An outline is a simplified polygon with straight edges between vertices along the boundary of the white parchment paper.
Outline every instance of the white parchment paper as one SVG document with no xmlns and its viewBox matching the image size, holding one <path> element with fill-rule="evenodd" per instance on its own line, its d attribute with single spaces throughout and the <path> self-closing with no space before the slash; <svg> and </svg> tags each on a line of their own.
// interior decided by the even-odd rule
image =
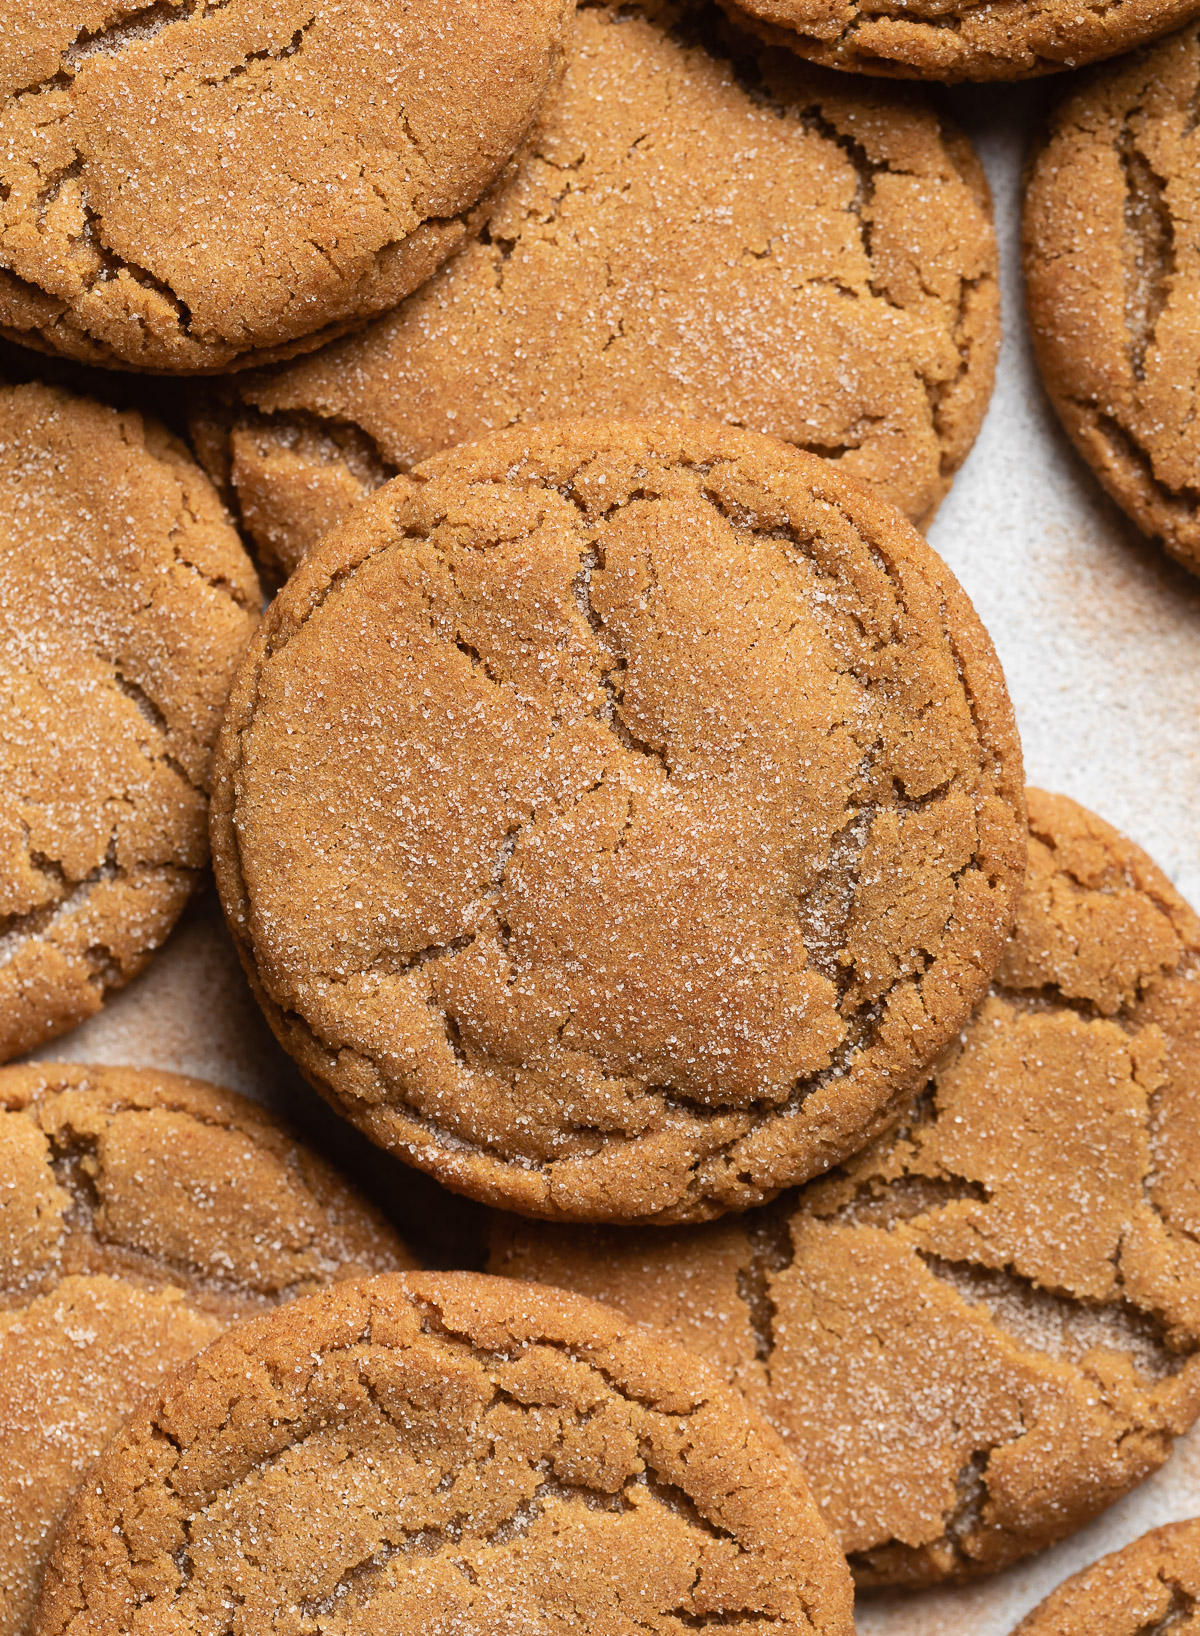
<svg viewBox="0 0 1200 1636">
<path fill-rule="evenodd" d="M 978 144 L 993 186 L 1004 269 L 1005 341 L 996 391 L 982 434 L 929 535 L 961 579 L 996 641 L 1016 707 L 1030 782 L 1070 794 L 1112 821 L 1148 850 L 1192 901 L 1200 904 L 1200 585 L 1127 524 L 1076 459 L 1041 392 L 1028 343 L 1019 273 L 1019 194 L 1024 153 L 1052 91 L 1045 81 L 1032 86 L 964 88 L 952 93 L 952 107 Z M 149 971 L 89 1023 L 41 1051 L 42 1056 L 162 1067 L 211 1079 L 284 1110 L 368 1185 L 431 1261 L 461 1265 L 474 1248 L 474 1211 L 365 1144 L 317 1102 L 268 1033 L 240 973 L 211 890 L 199 897 Z M 914 1595 L 880 1594 L 859 1599 L 858 1626 L 865 1636 L 1006 1636 L 1018 1619 L 1065 1576 L 1155 1524 L 1200 1513 L 1200 1429 L 1152 1480 L 1068 1542 L 1003 1574 L 971 1586 Z"/>
</svg>

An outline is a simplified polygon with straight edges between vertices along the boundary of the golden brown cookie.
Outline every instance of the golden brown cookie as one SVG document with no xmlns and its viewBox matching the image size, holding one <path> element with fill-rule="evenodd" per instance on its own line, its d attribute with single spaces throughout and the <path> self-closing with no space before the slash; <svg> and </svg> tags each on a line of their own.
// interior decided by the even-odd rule
<svg viewBox="0 0 1200 1636">
<path fill-rule="evenodd" d="M 783 41 L 811 61 L 864 74 L 942 81 L 1015 81 L 1087 64 L 1128 51 L 1190 20 L 1200 8 L 1196 0 L 1122 0 L 1117 4 L 1083 6 L 1078 0 L 1007 0 L 1003 5 L 970 0 L 779 0 L 721 0 L 733 15 L 745 19 L 768 39 Z"/>
<path fill-rule="evenodd" d="M 606 1636 L 719 1628 L 784 1636 L 853 1636 L 850 1579 L 797 1466 L 770 1428 L 693 1355 L 580 1297 L 471 1273 L 386 1276 L 339 1287 L 233 1329 L 173 1376 L 122 1428 L 75 1499 L 60 1531 L 34 1626 L 35 1636 L 115 1636 L 134 1627 L 208 1636 L 215 1608 L 239 1608 L 237 1629 L 291 1636 L 319 1629 L 334 1636 L 461 1636 L 505 1632 Z"/>
<path fill-rule="evenodd" d="M 25 0 L 0 33 L 0 329 L 9 336 L 93 364 L 179 373 L 219 370 L 302 351 L 391 306 L 423 281 L 469 235 L 471 210 L 521 140 L 554 74 L 567 0 L 227 0 Z"/>
<path fill-rule="evenodd" d="M 986 989 L 1011 922 L 1026 846 L 1019 748 L 1001 673 L 987 637 L 952 575 L 898 512 L 829 463 L 754 433 L 681 423 L 581 421 L 512 430 L 436 457 L 377 492 L 311 554 L 269 611 L 232 692 L 214 775 L 213 854 L 227 918 L 273 1029 L 315 1085 L 375 1141 L 477 1199 L 548 1218 L 687 1221 L 747 1207 L 843 1158 L 884 1126 Z"/>
<path fill-rule="evenodd" d="M 1200 1520 L 1189 1520 L 1157 1528 L 1068 1579 L 1022 1621 L 1012 1636 L 1169 1636 L 1194 1636 L 1200 1628 Z"/>
<path fill-rule="evenodd" d="M 389 1228 L 331 1169 L 263 1109 L 232 1093 L 166 1072 L 51 1064 L 0 1069 L 0 1516 L 0 1636 L 26 1632 L 51 1537 L 71 1491 L 122 1419 L 167 1373 L 213 1339 L 227 1324 L 338 1280 L 413 1264 Z"/>
<path fill-rule="evenodd" d="M 1106 490 L 1144 532 L 1158 538 L 1191 572 L 1200 573 L 1200 426 L 1195 413 L 1200 367 L 1200 339 L 1193 316 L 1200 289 L 1200 141 L 1194 111 L 1200 91 L 1200 25 L 1193 24 L 1154 47 L 1094 73 L 1057 107 L 1031 168 L 1024 208 L 1024 256 L 1030 322 L 1044 383 L 1067 432 Z"/>
<path fill-rule="evenodd" d="M 1016 928 L 993 990 L 897 1132 L 806 1189 L 737 1221 L 669 1232 L 535 1228 L 498 1217 L 491 1269 L 577 1288 L 665 1328 L 719 1366 L 786 1435 L 862 1584 L 918 1584 L 993 1570 L 1070 1532 L 1156 1469 L 1200 1407 L 1200 921 L 1141 850 L 1071 801 L 1031 790 L 1029 873 Z"/>
<path fill-rule="evenodd" d="M 0 974 L 0 1061 L 73 1026 L 100 1008 L 105 995 L 134 976 L 169 932 L 207 858 L 206 821 L 210 756 L 234 669 L 256 622 L 260 595 L 253 569 L 209 481 L 162 425 L 61 391 L 29 385 L 0 388 Z"/>
<path fill-rule="evenodd" d="M 566 73 L 527 147 L 520 175 L 493 209 L 487 229 L 418 293 L 363 333 L 286 369 L 239 378 L 194 421 L 201 458 L 226 487 L 259 551 L 284 572 L 367 491 L 450 444 L 471 441 L 514 422 L 588 415 L 678 414 L 745 425 L 840 459 L 844 470 L 870 482 L 919 525 L 929 520 L 976 435 L 990 394 L 1000 327 L 995 245 L 986 180 L 968 141 L 918 94 L 854 84 L 752 44 L 703 8 L 582 6 L 569 39 Z"/>
</svg>

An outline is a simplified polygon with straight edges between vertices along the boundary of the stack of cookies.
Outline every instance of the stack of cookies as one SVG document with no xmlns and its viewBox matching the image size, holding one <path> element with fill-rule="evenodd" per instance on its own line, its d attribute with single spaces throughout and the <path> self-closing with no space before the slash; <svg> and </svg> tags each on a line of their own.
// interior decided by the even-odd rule
<svg viewBox="0 0 1200 1636">
<path fill-rule="evenodd" d="M 1030 165 L 1024 228 L 1032 329 L 1050 397 L 1081 453 L 1135 523 L 1200 572 L 1196 414 L 1200 0 L 819 6 L 800 0 L 238 0 L 60 0 L 0 19 L 0 689 L 0 1510 L 0 1636 L 623 1636 L 702 1629 L 849 1636 L 856 1587 L 910 1591 L 999 1571 L 1079 1528 L 1154 1472 L 1200 1414 L 1200 919 L 1142 850 L 1068 797 L 1026 788 L 1018 729 L 999 658 L 965 591 L 922 535 L 984 421 L 1000 343 L 998 261 L 987 181 L 969 141 L 915 80 L 1012 80 L 1116 57 L 1068 83 Z M 345 1175 L 259 1102 L 156 1068 L 43 1060 L 155 958 L 211 859 L 232 949 L 281 1048 L 335 1113 L 389 1158 Z M 1027 1616 L 1025 1636 L 1137 1636 L 1200 1625 L 1200 1522 L 1176 1522 L 1092 1567 Z M 428 1272 L 393 1224 L 423 1171 L 422 1209 L 473 1239 L 459 1266 Z"/>
</svg>

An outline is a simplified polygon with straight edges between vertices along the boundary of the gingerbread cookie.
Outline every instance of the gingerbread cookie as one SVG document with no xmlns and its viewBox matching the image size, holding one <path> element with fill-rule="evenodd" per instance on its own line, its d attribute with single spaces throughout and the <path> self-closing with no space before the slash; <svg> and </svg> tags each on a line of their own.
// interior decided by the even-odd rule
<svg viewBox="0 0 1200 1636">
<path fill-rule="evenodd" d="M 1200 426 L 1194 412 L 1200 345 L 1191 315 L 1200 287 L 1200 141 L 1193 112 L 1200 89 L 1200 25 L 1192 25 L 1156 46 L 1090 75 L 1057 109 L 1032 165 L 1024 208 L 1024 251 L 1029 313 L 1038 360 L 1049 395 L 1067 432 L 1106 490 L 1143 532 L 1157 538 L 1191 571 L 1200 574 Z"/>
<path fill-rule="evenodd" d="M 1184 1636 L 1200 1629 L 1200 1520 L 1189 1520 L 1157 1528 L 1067 1580 L 1023 1620 L 1012 1636 L 1169 1636 Z"/>
<path fill-rule="evenodd" d="M 964 1023 L 999 960 L 1020 884 L 1025 841 L 1019 747 L 1002 676 L 987 637 L 953 576 L 900 515 L 833 464 L 746 431 L 676 423 L 582 421 L 512 430 L 434 458 L 379 491 L 309 557 L 269 610 L 232 693 L 214 775 L 213 856 L 227 918 L 273 1029 L 315 1085 L 375 1141 L 479 1200 L 550 1218 L 682 1221 L 745 1208 L 843 1158 L 894 1118 L 928 1062 Z"/>
<path fill-rule="evenodd" d="M 920 526 L 929 520 L 976 435 L 990 394 L 1000 326 L 996 252 L 986 180 L 968 141 L 920 95 L 850 83 L 748 42 L 705 7 L 589 4 L 580 9 L 569 37 L 566 72 L 528 145 L 519 176 L 493 209 L 487 229 L 420 291 L 366 331 L 289 368 L 240 378 L 195 416 L 197 445 L 263 555 L 285 572 L 372 487 L 451 444 L 471 441 L 510 423 L 589 415 L 678 414 L 737 423 L 839 458 L 844 470 L 873 484 Z"/>
<path fill-rule="evenodd" d="M 6 20 L 0 52 L 0 328 L 8 336 L 90 363 L 179 373 L 218 370 L 305 350 L 388 308 L 419 285 L 470 233 L 472 208 L 496 178 L 525 132 L 553 76 L 570 0 L 331 0 L 42 0 Z"/>
<path fill-rule="evenodd" d="M 818 1499 L 863 1584 L 919 1584 L 996 1569 L 1070 1532 L 1155 1470 L 1200 1407 L 1200 921 L 1141 851 L 1070 800 L 1030 791 L 1030 867 L 1017 925 L 993 990 L 899 1129 L 828 1177 L 738 1221 L 664 1233 L 530 1228 L 513 1218 L 498 1218 L 492 1269 L 574 1287 L 661 1326 L 717 1364 L 780 1429 L 809 1472 Z"/>
<path fill-rule="evenodd" d="M 782 1636 L 853 1636 L 850 1580 L 797 1465 L 768 1426 L 691 1354 L 580 1297 L 471 1273 L 384 1276 L 328 1291 L 232 1330 L 176 1374 L 126 1423 L 75 1498 L 60 1530 L 34 1627 L 35 1636 L 109 1636 L 168 1618 L 173 1632 L 209 1632 L 214 1607 L 239 1607 L 239 1627 L 291 1636 L 317 1629 L 341 1636 L 450 1636 L 451 1632 L 518 1631 L 605 1636 L 718 1627 Z"/>
<path fill-rule="evenodd" d="M 337 1175 L 262 1109 L 234 1094 L 164 1072 L 52 1064 L 0 1069 L 0 1515 L 0 1636 L 25 1633 L 53 1532 L 71 1491 L 125 1414 L 172 1369 L 218 1335 L 231 1322 L 340 1279 L 413 1264 L 394 1234 Z"/>
<path fill-rule="evenodd" d="M 745 19 L 768 39 L 783 41 L 811 61 L 860 73 L 947 82 L 1020 80 L 1087 64 L 1128 51 L 1179 26 L 1197 14 L 1197 0 L 1122 0 L 1118 5 L 1082 6 L 1075 0 L 1011 0 L 1003 6 L 971 0 L 869 0 L 839 0 L 833 5 L 821 0 L 722 0 L 732 14 Z"/>
<path fill-rule="evenodd" d="M 206 827 L 209 761 L 228 687 L 256 620 L 260 595 L 253 569 L 210 484 L 181 446 L 157 423 L 61 391 L 28 385 L 0 388 L 0 711 L 0 1060 L 25 1051 L 96 1012 L 106 994 L 135 975 L 169 932 L 207 858 Z"/>
</svg>

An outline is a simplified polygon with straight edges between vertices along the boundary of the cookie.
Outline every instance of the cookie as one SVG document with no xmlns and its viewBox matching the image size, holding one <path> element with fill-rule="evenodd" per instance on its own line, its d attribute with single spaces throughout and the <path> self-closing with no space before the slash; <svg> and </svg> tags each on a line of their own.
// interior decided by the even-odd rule
<svg viewBox="0 0 1200 1636">
<path fill-rule="evenodd" d="M 0 1636 L 19 1636 L 27 1630 L 43 1565 L 70 1492 L 123 1418 L 168 1372 L 215 1338 L 228 1324 L 340 1279 L 413 1265 L 391 1230 L 331 1169 L 263 1109 L 232 1093 L 168 1073 L 50 1063 L 0 1069 L 0 1515 Z"/>
<path fill-rule="evenodd" d="M 1123 0 L 1120 5 L 1085 7 L 1072 0 L 1012 0 L 1004 6 L 981 4 L 974 0 L 922 0 L 914 6 L 903 0 L 843 0 L 832 6 L 813 0 L 722 0 L 733 15 L 744 18 L 769 39 L 784 41 L 804 57 L 830 67 L 867 74 L 955 83 L 962 81 L 1015 81 L 1088 64 L 1128 51 L 1179 26 L 1198 14 L 1197 0 Z"/>
<path fill-rule="evenodd" d="M 546 1218 L 677 1221 L 744 1208 L 844 1157 L 893 1119 L 927 1063 L 964 1022 L 999 960 L 1020 884 L 1025 841 L 1019 747 L 1002 676 L 983 628 L 948 570 L 900 515 L 833 464 L 743 430 L 675 423 L 581 421 L 511 430 L 436 457 L 378 491 L 312 553 L 273 604 L 238 676 L 219 745 L 212 827 L 214 862 L 227 919 L 272 1027 L 317 1088 L 378 1143 L 477 1199 Z"/>
<path fill-rule="evenodd" d="M 173 1632 L 210 1631 L 213 1607 L 239 1607 L 239 1627 L 294 1636 L 317 1628 L 342 1636 L 434 1636 L 502 1630 L 604 1636 L 718 1627 L 791 1636 L 852 1636 L 851 1583 L 797 1465 L 768 1426 L 693 1356 L 604 1308 L 575 1296 L 471 1273 L 384 1276 L 330 1290 L 232 1330 L 179 1372 L 123 1426 L 78 1494 L 60 1530 L 33 1636 L 107 1636 L 168 1618 Z"/>
<path fill-rule="evenodd" d="M 252 567 L 211 485 L 177 441 L 159 424 L 62 391 L 26 385 L 0 388 L 0 981 L 0 1061 L 27 1050 L 98 1011 L 106 994 L 134 977 L 171 928 L 207 859 L 207 787 L 211 752 L 233 672 L 256 622 L 260 594 Z"/>
<path fill-rule="evenodd" d="M 487 229 L 418 293 L 362 333 L 282 370 L 242 377 L 194 418 L 198 446 L 263 556 L 285 572 L 371 488 L 453 443 L 469 442 L 512 423 L 590 415 L 681 415 L 741 424 L 839 459 L 845 471 L 870 482 L 920 526 L 929 520 L 976 435 L 990 394 L 1000 327 L 996 253 L 987 183 L 969 142 L 919 94 L 849 83 L 732 35 L 711 10 L 583 4 L 572 27 L 564 80 L 548 102 L 517 179 L 493 209 Z"/>
<path fill-rule="evenodd" d="M 1031 790 L 1029 875 L 1015 931 L 992 991 L 897 1132 L 806 1189 L 736 1221 L 667 1232 L 529 1228 L 514 1218 L 497 1218 L 491 1268 L 576 1288 L 663 1327 L 716 1364 L 777 1425 L 810 1474 L 816 1495 L 862 1584 L 923 1584 L 997 1569 L 1075 1529 L 1155 1470 L 1200 1408 L 1200 922 L 1140 849 L 1071 801 Z"/>
<path fill-rule="evenodd" d="M 1200 1521 L 1188 1520 L 1155 1529 L 1067 1580 L 1023 1620 L 1012 1636 L 1164 1636 L 1196 1631 L 1200 1624 Z"/>
<path fill-rule="evenodd" d="M 0 48 L 0 330 L 12 338 L 92 364 L 176 373 L 221 370 L 305 350 L 390 307 L 420 284 L 472 230 L 472 210 L 523 136 L 554 73 L 570 0 L 349 0 L 47 0 L 7 21 Z"/>
<path fill-rule="evenodd" d="M 1192 111 L 1200 88 L 1200 25 L 1193 24 L 1158 45 L 1091 74 L 1056 108 L 1030 170 L 1023 215 L 1024 255 L 1029 317 L 1042 378 L 1063 426 L 1108 493 L 1143 532 L 1162 541 L 1168 551 L 1194 573 L 1200 573 L 1200 512 L 1197 499 L 1200 435 L 1192 409 L 1200 351 L 1191 314 L 1200 285 L 1200 231 L 1195 224 L 1200 201 L 1200 144 Z"/>
</svg>

